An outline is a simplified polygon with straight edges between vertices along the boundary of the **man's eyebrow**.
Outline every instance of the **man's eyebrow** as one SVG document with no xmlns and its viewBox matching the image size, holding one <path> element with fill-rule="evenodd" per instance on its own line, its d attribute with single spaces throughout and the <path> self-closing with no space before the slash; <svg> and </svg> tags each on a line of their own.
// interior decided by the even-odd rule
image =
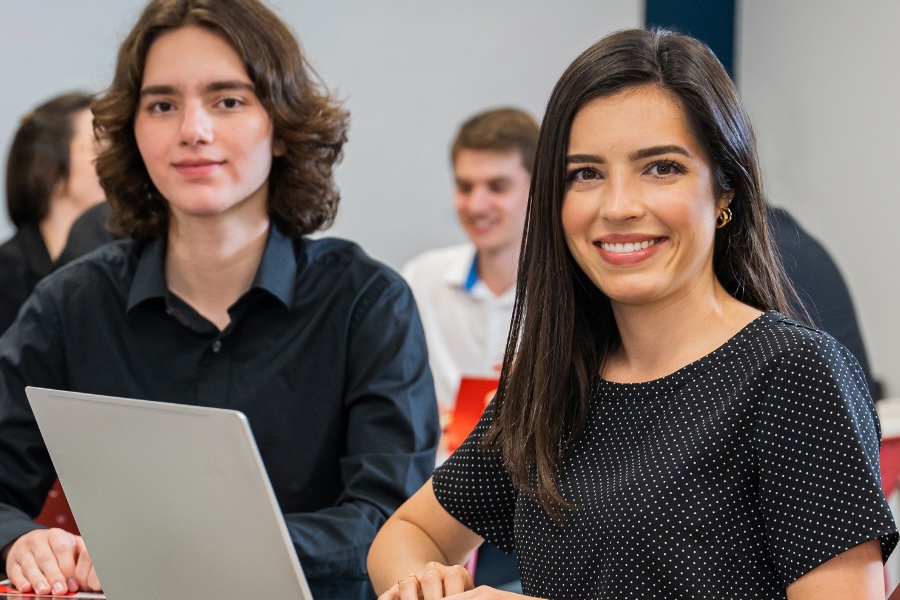
<svg viewBox="0 0 900 600">
<path fill-rule="evenodd" d="M 255 93 L 255 86 L 248 82 L 236 80 L 229 80 L 225 81 L 218 81 L 212 82 L 203 87 L 206 93 L 213 92 L 235 90 L 242 90 Z"/>
<path fill-rule="evenodd" d="M 153 85 L 142 88 L 139 95 L 141 98 L 149 96 L 160 95 L 170 95 L 174 94 L 174 89 L 172 86 L 160 85 Z"/>
<path fill-rule="evenodd" d="M 224 80 L 211 82 L 202 87 L 205 93 L 235 90 L 242 90 L 255 93 L 255 87 L 252 83 L 236 80 Z M 175 94 L 175 87 L 168 85 L 150 85 L 141 89 L 140 93 L 140 97 L 154 96 L 159 95 L 171 95 Z"/>
</svg>

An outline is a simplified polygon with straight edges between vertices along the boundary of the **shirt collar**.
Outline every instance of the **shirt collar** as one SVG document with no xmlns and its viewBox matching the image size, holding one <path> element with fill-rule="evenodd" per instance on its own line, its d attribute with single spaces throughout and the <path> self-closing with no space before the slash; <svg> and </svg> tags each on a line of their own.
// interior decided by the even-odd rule
<svg viewBox="0 0 900 600">
<path fill-rule="evenodd" d="M 268 292 L 289 308 L 293 301 L 297 264 L 292 240 L 281 232 L 273 223 L 269 233 L 261 262 L 251 286 Z M 159 237 L 151 240 L 146 244 L 139 258 L 133 282 L 129 292 L 127 310 L 147 300 L 154 298 L 165 298 L 168 292 L 165 279 L 166 237 Z"/>
<path fill-rule="evenodd" d="M 297 272 L 297 260 L 292 239 L 283 234 L 277 226 L 273 223 L 270 227 L 269 235 L 261 262 L 250 288 L 258 288 L 266 291 L 281 301 L 287 309 L 291 307 L 294 297 L 295 283 Z"/>
<path fill-rule="evenodd" d="M 461 290 L 468 295 L 477 298 L 493 298 L 505 303 L 510 303 L 514 302 L 516 286 L 513 286 L 497 297 L 479 277 L 477 265 L 477 252 L 473 245 L 471 249 L 471 259 L 450 266 L 445 272 L 444 281 L 450 286 Z"/>
<path fill-rule="evenodd" d="M 166 237 L 159 237 L 151 240 L 144 245 L 139 257 L 133 281 L 129 291 L 127 306 L 127 310 L 131 311 L 136 305 L 153 298 L 165 298 L 167 291 L 165 279 L 165 269 Z"/>
<path fill-rule="evenodd" d="M 477 267 L 477 253 L 473 258 L 468 274 L 462 287 L 467 293 L 471 293 L 476 284 L 478 283 L 479 279 Z"/>
<path fill-rule="evenodd" d="M 478 281 L 477 264 L 477 253 L 474 246 L 469 246 L 467 255 L 460 257 L 465 260 L 456 260 L 445 270 L 443 280 L 449 286 L 458 288 L 468 293 L 475 285 Z"/>
</svg>

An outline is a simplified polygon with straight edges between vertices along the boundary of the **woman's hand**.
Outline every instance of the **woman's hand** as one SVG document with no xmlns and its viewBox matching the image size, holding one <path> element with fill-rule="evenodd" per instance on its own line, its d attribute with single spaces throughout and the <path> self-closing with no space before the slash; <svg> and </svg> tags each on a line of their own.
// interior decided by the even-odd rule
<svg viewBox="0 0 900 600">
<path fill-rule="evenodd" d="M 422 569 L 404 577 L 379 597 L 379 600 L 434 600 L 446 598 L 474 588 L 472 577 L 464 567 L 458 565 L 448 566 L 435 562 L 430 562 Z"/>
<path fill-rule="evenodd" d="M 435 562 L 430 562 L 422 569 L 401 579 L 385 593 L 380 596 L 378 600 L 436 600 L 440 599 L 457 600 L 511 600 L 525 597 L 519 594 L 501 591 L 485 586 L 474 588 L 472 577 L 463 566 L 448 566 Z"/>
</svg>

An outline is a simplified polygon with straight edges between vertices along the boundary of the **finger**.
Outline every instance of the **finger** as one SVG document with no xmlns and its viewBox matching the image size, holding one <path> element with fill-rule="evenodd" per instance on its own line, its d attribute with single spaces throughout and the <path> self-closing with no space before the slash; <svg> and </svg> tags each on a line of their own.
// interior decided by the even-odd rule
<svg viewBox="0 0 900 600">
<path fill-rule="evenodd" d="M 36 556 L 51 587 L 51 594 L 56 595 L 63 595 L 69 592 L 74 577 L 76 554 L 76 544 L 77 536 L 60 529 L 49 529 L 44 539 L 51 554 L 43 557 L 43 552 L 36 552 Z"/>
<path fill-rule="evenodd" d="M 420 574 L 420 583 L 424 600 L 438 600 L 445 597 L 443 583 L 443 569 L 429 566 Z"/>
<path fill-rule="evenodd" d="M 30 583 L 25 576 L 19 563 L 17 562 L 13 562 L 7 565 L 7 575 L 13 587 L 20 592 L 25 593 L 30 593 L 33 589 Z"/>
<path fill-rule="evenodd" d="M 23 562 L 23 572 L 30 582 L 36 594 L 62 594 L 67 592 L 66 578 L 60 570 L 56 554 L 50 545 L 48 536 L 40 539 L 32 548 L 33 561 Z"/>
<path fill-rule="evenodd" d="M 46 595 L 50 593 L 51 588 L 47 580 L 42 571 L 32 559 L 28 561 L 23 561 L 21 574 L 25 581 L 15 586 L 22 591 L 29 587 L 33 592 L 39 595 Z"/>
<path fill-rule="evenodd" d="M 413 576 L 408 576 L 398 581 L 399 595 L 401 600 L 418 600 L 419 596 L 419 583 L 416 576 L 412 575 Z"/>
<path fill-rule="evenodd" d="M 399 587 L 397 584 L 393 586 L 379 597 L 378 600 L 398 600 L 400 596 Z"/>
<path fill-rule="evenodd" d="M 80 590 L 89 590 L 96 591 L 100 589 L 99 582 L 97 579 L 91 559 L 82 539 L 79 545 L 79 551 L 75 571 L 75 576 L 76 584 Z"/>
<path fill-rule="evenodd" d="M 92 564 L 87 581 L 89 590 L 98 592 L 102 591 L 102 586 L 100 583 L 94 568 Z"/>
<path fill-rule="evenodd" d="M 74 581 L 76 562 L 78 537 L 66 531 L 58 529 L 51 529 L 48 538 L 48 542 L 56 560 L 62 578 L 57 582 L 51 581 L 54 593 L 58 594 L 76 590 L 71 590 L 71 585 Z"/>
<path fill-rule="evenodd" d="M 447 596 L 464 592 L 467 588 L 466 584 L 468 579 L 468 573 L 461 567 L 457 567 L 449 570 L 444 576 L 443 587 L 444 585 L 444 591 Z M 471 589 L 472 585 L 468 585 L 468 589 Z"/>
</svg>

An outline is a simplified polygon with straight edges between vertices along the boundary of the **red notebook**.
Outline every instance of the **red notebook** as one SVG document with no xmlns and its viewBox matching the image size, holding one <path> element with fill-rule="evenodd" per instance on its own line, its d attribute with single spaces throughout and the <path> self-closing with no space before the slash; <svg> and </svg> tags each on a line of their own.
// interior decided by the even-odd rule
<svg viewBox="0 0 900 600">
<path fill-rule="evenodd" d="M 0 583 L 0 599 L 5 598 L 62 598 L 67 597 L 83 599 L 105 600 L 105 595 L 102 593 L 82 592 L 68 593 L 64 595 L 51 596 L 50 594 L 42 595 L 31 593 L 24 594 L 15 590 L 15 589 L 4 583 Z"/>
<path fill-rule="evenodd" d="M 464 376 L 460 383 L 451 420 L 446 430 L 445 437 L 448 452 L 452 453 L 459 447 L 474 428 L 498 386 L 498 377 L 482 377 Z"/>
<path fill-rule="evenodd" d="M 36 597 L 47 598 L 54 597 L 49 594 L 43 595 L 39 595 L 32 593 L 24 594 L 18 591 L 6 584 L 0 584 L 0 595 L 5 594 L 13 595 L 24 598 L 29 597 L 35 598 Z M 63 596 L 55 596 L 58 597 L 75 596 L 77 593 L 68 593 Z"/>
</svg>

